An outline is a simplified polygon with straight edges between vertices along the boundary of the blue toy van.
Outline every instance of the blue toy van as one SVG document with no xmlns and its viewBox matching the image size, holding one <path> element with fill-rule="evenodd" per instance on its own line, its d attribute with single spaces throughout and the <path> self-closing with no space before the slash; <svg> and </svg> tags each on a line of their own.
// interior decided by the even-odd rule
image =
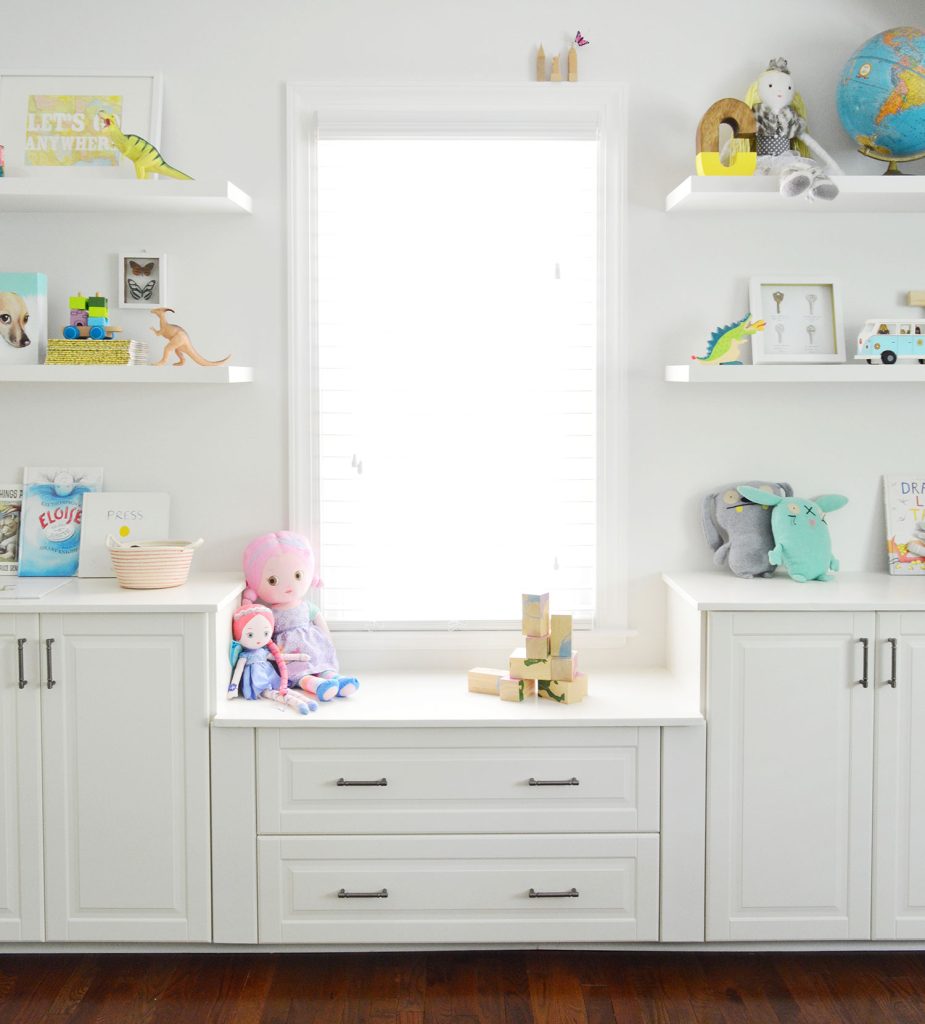
<svg viewBox="0 0 925 1024">
<path fill-rule="evenodd" d="M 881 318 L 867 320 L 858 336 L 855 359 L 864 359 L 871 364 L 876 359 L 885 364 L 893 364 L 899 359 L 917 359 L 919 363 L 925 364 L 925 320 L 906 318 Z"/>
</svg>

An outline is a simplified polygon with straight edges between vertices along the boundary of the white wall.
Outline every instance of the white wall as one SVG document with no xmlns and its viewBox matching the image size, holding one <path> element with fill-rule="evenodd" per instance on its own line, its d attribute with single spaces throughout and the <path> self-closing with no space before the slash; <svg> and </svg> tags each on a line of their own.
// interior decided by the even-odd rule
<svg viewBox="0 0 925 1024">
<path fill-rule="evenodd" d="M 663 636 L 660 571 L 711 564 L 699 527 L 699 496 L 714 485 L 749 476 L 791 480 L 798 492 L 843 491 L 851 504 L 831 517 L 836 551 L 846 569 L 882 569 L 881 473 L 925 468 L 916 451 L 918 412 L 914 387 L 812 386 L 686 387 L 662 382 L 662 366 L 702 351 L 711 329 L 746 312 L 748 276 L 754 272 L 837 273 L 843 281 L 846 329 L 850 336 L 865 317 L 901 311 L 905 292 L 925 286 L 925 271 L 907 243 L 925 229 L 925 217 L 665 216 L 664 195 L 692 170 L 694 126 L 716 98 L 741 94 L 771 56 L 786 56 L 807 101 L 813 134 L 853 173 L 879 172 L 851 149 L 834 113 L 834 85 L 844 60 L 860 42 L 888 26 L 925 23 L 920 0 L 781 0 L 774 5 L 728 0 L 633 5 L 605 0 L 266 0 L 262 3 L 163 0 L 151 5 L 33 0 L 4 19 L 4 68 L 69 70 L 82 63 L 163 71 L 165 84 L 163 151 L 168 160 L 197 177 L 228 177 L 254 196 L 253 217 L 127 217 L 4 215 L 0 220 L 0 270 L 44 270 L 49 276 L 51 323 L 63 322 L 69 293 L 113 290 L 117 252 L 137 248 L 169 253 L 175 315 L 203 353 L 257 366 L 257 383 L 244 388 L 0 386 L 5 442 L 0 450 L 0 480 L 13 479 L 26 464 L 101 464 L 109 489 L 163 489 L 172 492 L 175 535 L 207 537 L 199 568 L 238 568 L 243 545 L 257 532 L 286 526 L 284 92 L 286 80 L 349 82 L 518 82 L 530 79 L 535 44 L 542 41 L 548 53 L 578 28 L 592 41 L 580 54 L 583 80 L 628 82 L 630 91 L 627 329 L 623 350 L 630 381 L 631 624 L 641 632 L 622 657 L 637 663 L 661 663 Z M 129 334 L 145 331 L 153 319 L 138 311 L 122 318 Z M 84 54 L 77 25 L 101 27 Z"/>
</svg>

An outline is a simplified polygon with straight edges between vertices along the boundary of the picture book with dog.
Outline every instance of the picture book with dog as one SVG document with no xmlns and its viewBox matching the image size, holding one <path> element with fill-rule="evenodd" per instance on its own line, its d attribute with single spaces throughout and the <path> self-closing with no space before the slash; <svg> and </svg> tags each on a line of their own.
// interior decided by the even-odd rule
<svg viewBox="0 0 925 1024">
<path fill-rule="evenodd" d="M 28 467 L 24 472 L 20 538 L 19 573 L 20 577 L 51 576 L 74 576 L 78 568 L 83 500 L 85 494 L 100 491 L 102 487 L 102 468 L 90 468 Z"/>
<path fill-rule="evenodd" d="M 47 280 L 45 275 L 40 273 L 16 273 L 0 272 L 0 366 L 38 364 L 44 363 L 48 333 L 47 294 Z"/>
<path fill-rule="evenodd" d="M 887 545 L 890 573 L 894 575 L 925 575 L 925 471 L 921 474 L 894 475 L 884 476 L 884 492 L 886 511 Z"/>
<path fill-rule="evenodd" d="M 0 485 L 0 577 L 13 576 L 18 575 L 18 551 L 23 487 L 18 484 L 14 485 Z"/>
</svg>

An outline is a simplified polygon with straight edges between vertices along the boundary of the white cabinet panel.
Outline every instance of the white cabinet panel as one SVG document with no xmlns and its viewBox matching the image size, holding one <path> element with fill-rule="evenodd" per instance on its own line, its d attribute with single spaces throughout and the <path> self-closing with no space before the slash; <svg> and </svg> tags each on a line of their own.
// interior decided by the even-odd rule
<svg viewBox="0 0 925 1024">
<path fill-rule="evenodd" d="M 261 942 L 425 942 L 656 941 L 658 937 L 658 836 L 539 835 L 535 836 L 458 836 L 262 837 L 258 840 L 259 933 Z"/>
<path fill-rule="evenodd" d="M 834 939 L 867 938 L 870 930 L 870 863 L 873 733 L 873 664 L 868 671 L 869 688 L 862 687 L 862 637 L 874 644 L 874 614 L 754 612 L 710 616 L 710 679 L 708 721 L 708 816 L 707 939 L 714 940 Z"/>
<path fill-rule="evenodd" d="M 624 832 L 657 831 L 659 814 L 659 729 L 611 729 L 603 739 L 582 744 L 581 732 L 573 731 L 574 747 L 526 746 L 523 730 L 472 730 L 455 746 L 428 741 L 427 730 L 419 730 L 413 746 L 401 749 L 378 745 L 376 733 L 366 730 L 356 740 L 364 745 L 351 748 L 347 733 L 343 747 L 333 750 L 318 746 L 315 731 L 261 729 L 258 738 L 258 831 L 263 834 L 414 833 L 501 832 Z"/>
<path fill-rule="evenodd" d="M 42 689 L 46 844 L 47 938 L 57 940 L 206 940 L 210 937 L 209 866 L 209 826 L 206 628 L 204 616 L 158 615 L 42 616 L 43 644 L 51 640 L 55 687 Z"/>
<path fill-rule="evenodd" d="M 925 939 L 925 613 L 881 613 L 878 632 L 877 740 L 874 866 L 874 939 Z M 893 677 L 892 638 L 896 641 L 895 688 L 889 682 Z"/>
<path fill-rule="evenodd" d="M 41 940 L 44 934 L 42 887 L 42 818 L 40 740 L 40 681 L 38 671 L 38 616 L 5 614 L 0 617 L 0 941 Z M 22 677 L 28 685 L 20 687 L 20 652 L 22 663 Z"/>
</svg>

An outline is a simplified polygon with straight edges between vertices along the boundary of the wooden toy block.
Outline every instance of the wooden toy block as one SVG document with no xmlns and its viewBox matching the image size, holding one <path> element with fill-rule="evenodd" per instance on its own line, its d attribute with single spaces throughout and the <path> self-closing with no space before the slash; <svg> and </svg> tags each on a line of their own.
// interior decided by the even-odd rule
<svg viewBox="0 0 925 1024">
<path fill-rule="evenodd" d="M 541 43 L 537 51 L 536 58 L 536 81 L 543 82 L 546 80 L 546 59 L 544 50 Z"/>
<path fill-rule="evenodd" d="M 95 306 L 99 306 L 108 307 L 108 298 L 98 295 L 90 296 L 86 297 L 87 308 L 92 308 Z"/>
<path fill-rule="evenodd" d="M 509 677 L 505 670 L 486 668 L 476 668 L 468 671 L 468 692 L 488 694 L 498 696 L 501 680 Z"/>
<path fill-rule="evenodd" d="M 526 636 L 542 637 L 549 634 L 549 594 L 522 594 L 522 633 Z"/>
<path fill-rule="evenodd" d="M 547 659 L 550 655 L 550 637 L 547 635 L 538 637 L 532 636 L 525 636 L 525 643 L 526 657 L 529 659 Z"/>
<path fill-rule="evenodd" d="M 918 306 L 925 307 L 925 291 L 911 291 L 908 293 L 907 304 L 911 306 Z"/>
<path fill-rule="evenodd" d="M 576 651 L 570 657 L 564 658 L 550 657 L 550 678 L 565 681 L 572 681 L 578 673 L 578 655 Z"/>
<path fill-rule="evenodd" d="M 571 614 L 551 615 L 550 636 L 550 653 L 553 657 L 562 658 L 569 658 L 572 654 L 572 641 L 573 619 Z"/>
<path fill-rule="evenodd" d="M 87 298 L 81 294 L 69 297 L 69 308 L 73 310 L 85 310 L 87 307 Z"/>
<path fill-rule="evenodd" d="M 580 673 L 574 680 L 568 681 L 558 680 L 538 681 L 538 696 L 543 699 L 547 699 L 560 703 L 568 704 L 580 702 L 588 693 L 588 676 Z"/>
<path fill-rule="evenodd" d="M 74 326 L 88 326 L 88 313 L 86 309 L 71 308 L 69 312 L 69 323 Z"/>
<path fill-rule="evenodd" d="M 560 67 L 560 58 L 558 54 L 551 57 L 551 67 L 549 80 L 552 82 L 558 82 L 562 81 Z"/>
<path fill-rule="evenodd" d="M 500 683 L 499 695 L 501 700 L 517 702 L 522 702 L 526 699 L 536 697 L 537 681 L 530 679 L 521 679 L 503 678 Z"/>
<path fill-rule="evenodd" d="M 577 53 L 575 46 L 573 44 L 568 51 L 567 60 L 567 66 L 568 72 L 567 77 L 569 82 L 578 82 Z"/>
<path fill-rule="evenodd" d="M 509 663 L 509 673 L 511 678 L 520 679 L 551 679 L 550 668 L 550 659 L 532 659 L 527 657 L 526 649 L 522 647 L 514 650 L 511 655 Z"/>
<path fill-rule="evenodd" d="M 87 321 L 88 326 L 94 327 L 93 326 L 105 327 L 109 324 L 109 319 L 107 316 L 89 315 Z"/>
</svg>

